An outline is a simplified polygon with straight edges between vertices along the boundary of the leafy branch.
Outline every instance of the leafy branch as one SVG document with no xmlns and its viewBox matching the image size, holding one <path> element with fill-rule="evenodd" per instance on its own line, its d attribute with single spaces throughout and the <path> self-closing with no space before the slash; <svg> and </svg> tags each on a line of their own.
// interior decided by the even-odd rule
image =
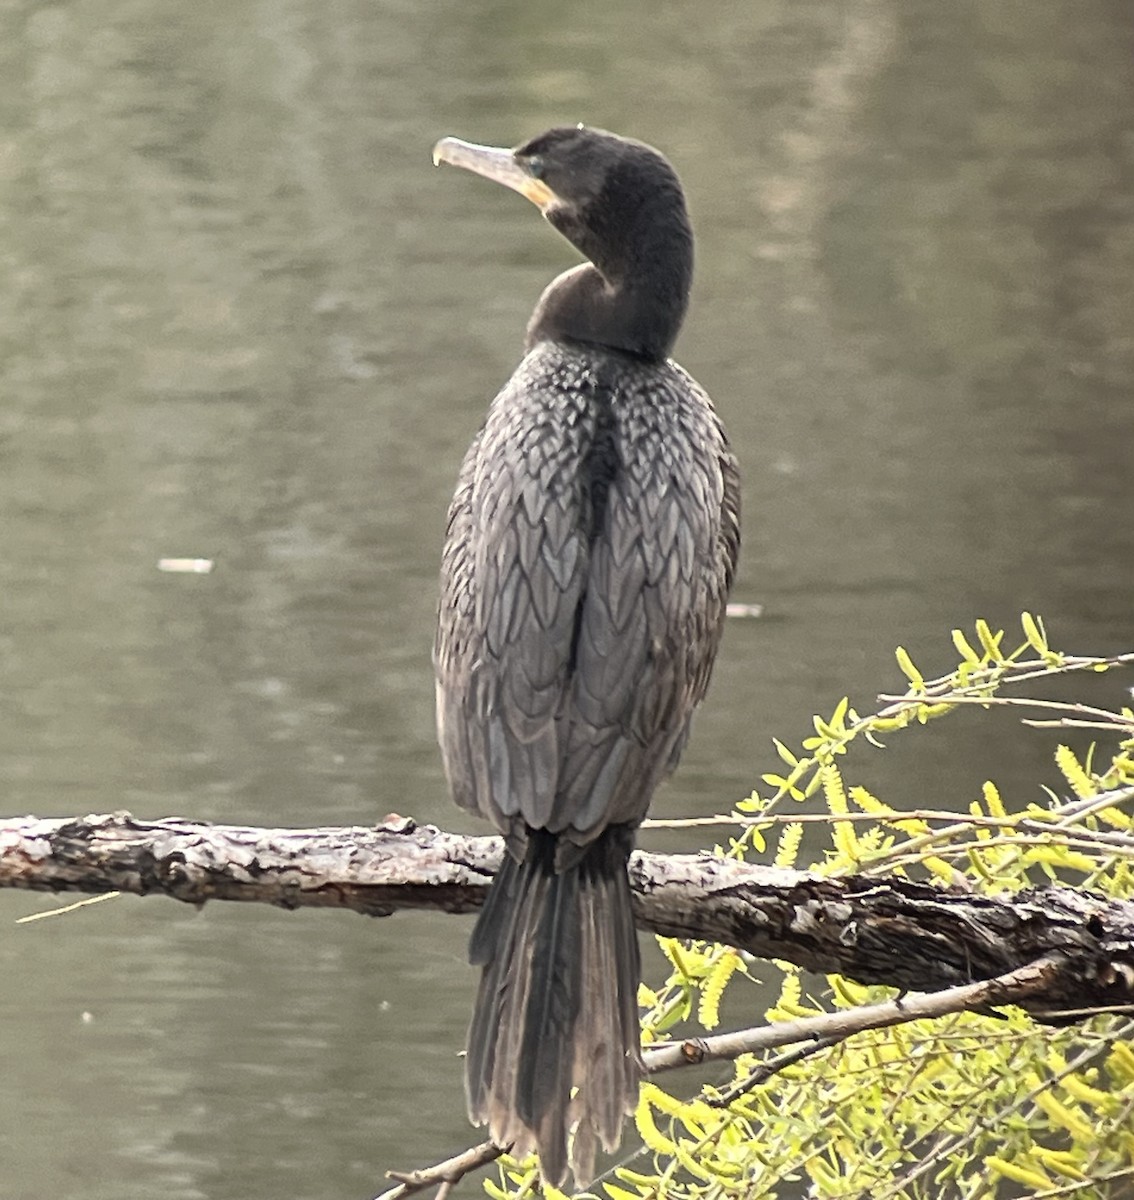
<svg viewBox="0 0 1134 1200">
<path fill-rule="evenodd" d="M 1035 1194 L 1101 1200 L 1134 1174 L 1134 1052 L 1129 1008 L 1063 1014 L 1090 1020 L 1072 1029 L 1040 1028 L 1017 1007 L 1002 1015 L 994 1032 L 986 1015 L 963 1010 L 942 1021 L 856 1031 L 855 1037 L 819 1032 L 797 1052 L 771 1054 L 776 1029 L 879 1009 L 879 989 L 828 974 L 826 996 L 805 999 L 800 971 L 781 962 L 780 998 L 765 1014 L 769 1027 L 702 1039 L 710 1047 L 752 1041 L 736 1059 L 731 1083 L 682 1101 L 651 1084 L 638 1110 L 638 1128 L 655 1170 L 621 1168 L 603 1186 L 612 1200 L 661 1197 L 695 1200 L 796 1194 L 804 1180 L 810 1194 L 837 1200 L 922 1200 L 948 1193 L 966 1200 L 992 1200 L 1005 1188 L 1028 1186 Z M 1006 634 L 978 621 L 972 634 L 952 632 L 959 663 L 947 674 L 928 679 L 902 648 L 896 658 L 910 685 L 902 695 L 884 695 L 878 712 L 861 716 L 845 697 L 794 751 L 777 739 L 772 742 L 786 770 L 761 777 L 768 791 L 756 791 L 727 816 L 656 824 L 730 827 L 736 831 L 716 853 L 738 859 L 767 850 L 765 834 L 775 834 L 774 862 L 784 868 L 797 866 L 805 824 L 826 826 L 831 845 L 809 868 L 831 878 L 901 877 L 911 872 L 980 894 L 1019 892 L 1037 882 L 1076 883 L 1116 899 L 1134 894 L 1134 711 L 1003 692 L 1074 673 L 1099 673 L 1134 664 L 1134 654 L 1101 657 L 1073 656 L 1051 648 L 1042 620 L 1023 614 L 1021 643 L 1008 650 Z M 846 757 L 859 744 L 882 750 L 889 739 L 970 706 L 1020 708 L 1033 729 L 1092 729 L 1111 741 L 1081 760 L 1065 745 L 1053 755 L 1070 793 L 1010 812 L 992 780 L 964 812 L 895 809 L 844 777 Z M 715 1029 L 727 988 L 747 975 L 750 960 L 724 945 L 661 940 L 672 970 L 661 986 L 643 989 L 646 1042 L 676 1035 L 687 1023 Z M 784 802 L 822 799 L 822 813 L 784 814 Z M 775 1095 L 763 1087 L 774 1075 Z"/>
</svg>

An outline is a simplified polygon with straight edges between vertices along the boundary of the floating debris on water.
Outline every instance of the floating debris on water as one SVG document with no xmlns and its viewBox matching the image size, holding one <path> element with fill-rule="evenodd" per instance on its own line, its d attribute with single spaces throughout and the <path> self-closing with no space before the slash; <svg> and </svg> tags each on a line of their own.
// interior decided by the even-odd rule
<svg viewBox="0 0 1134 1200">
<path fill-rule="evenodd" d="M 158 559 L 158 570 L 167 573 L 178 573 L 209 574 L 213 569 L 215 560 L 204 558 L 175 558 L 171 557 Z"/>
<path fill-rule="evenodd" d="M 764 611 L 764 605 L 757 603 L 728 603 L 726 607 L 726 618 L 758 618 L 762 616 Z"/>
</svg>

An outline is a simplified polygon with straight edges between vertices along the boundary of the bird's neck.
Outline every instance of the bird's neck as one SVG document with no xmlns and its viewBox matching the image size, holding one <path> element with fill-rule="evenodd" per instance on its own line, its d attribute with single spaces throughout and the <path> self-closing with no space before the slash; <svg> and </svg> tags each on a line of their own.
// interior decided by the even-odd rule
<svg viewBox="0 0 1134 1200">
<path fill-rule="evenodd" d="M 629 261 L 600 264 L 586 262 L 557 277 L 543 292 L 527 328 L 528 349 L 543 341 L 570 341 L 602 346 L 653 361 L 662 361 L 671 353 L 686 312 L 692 276 L 692 244 L 687 225 L 667 244 L 640 244 Z"/>
</svg>

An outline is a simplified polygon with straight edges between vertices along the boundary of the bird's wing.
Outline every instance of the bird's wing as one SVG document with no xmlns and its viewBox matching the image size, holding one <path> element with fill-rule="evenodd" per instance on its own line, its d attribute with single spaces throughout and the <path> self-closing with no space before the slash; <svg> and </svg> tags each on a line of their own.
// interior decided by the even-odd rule
<svg viewBox="0 0 1134 1200">
<path fill-rule="evenodd" d="M 521 822 L 535 828 L 545 827 L 558 789 L 561 760 L 557 719 L 566 691 L 575 625 L 588 571 L 588 545 L 582 495 L 583 462 L 590 440 L 587 407 L 582 397 L 560 396 L 522 369 L 503 389 L 465 460 L 450 513 L 442 569 L 442 591 L 435 656 L 439 736 L 450 784 L 457 802 L 491 819 L 503 833 L 522 836 Z"/>
<path fill-rule="evenodd" d="M 673 420 L 659 424 L 646 418 L 645 407 L 658 401 L 657 395 L 626 396 L 619 471 L 610 488 L 603 533 L 594 543 L 576 647 L 570 710 L 576 716 L 565 739 L 565 764 L 552 826 L 566 825 L 570 840 L 585 843 L 608 824 L 642 820 L 655 787 L 672 772 L 686 740 L 693 711 L 705 694 L 719 641 L 739 543 L 739 487 L 736 465 L 710 403 L 693 381 L 683 376 L 685 387 L 666 399 Z"/>
<path fill-rule="evenodd" d="M 649 392 L 605 398 L 616 407 L 617 469 L 599 497 L 591 487 L 598 406 L 571 392 L 537 387 L 522 371 L 503 389 L 465 460 L 450 514 L 443 563 L 439 631 L 435 650 L 439 735 L 450 784 L 457 802 L 491 819 L 504 834 L 522 843 L 525 827 L 550 829 L 581 848 L 609 824 L 641 821 L 656 785 L 673 770 L 687 734 L 692 711 L 705 692 L 719 638 L 737 544 L 735 465 L 709 401 L 686 376 L 676 398 Z M 659 424 L 649 410 L 660 401 L 676 405 L 676 420 Z"/>
</svg>

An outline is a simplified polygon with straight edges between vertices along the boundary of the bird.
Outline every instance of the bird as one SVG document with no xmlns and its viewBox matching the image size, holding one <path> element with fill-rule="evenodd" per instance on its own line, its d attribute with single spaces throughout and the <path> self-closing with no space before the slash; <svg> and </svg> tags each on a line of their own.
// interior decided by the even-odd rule
<svg viewBox="0 0 1134 1200">
<path fill-rule="evenodd" d="M 741 539 L 738 463 L 706 392 L 670 356 L 688 306 L 693 266 L 693 235 L 681 182 L 664 154 L 643 142 L 581 125 L 555 127 L 509 150 L 443 137 L 432 158 L 498 182 L 526 197 L 585 259 L 546 286 L 528 323 L 522 360 L 494 399 L 463 460 L 447 519 L 434 650 L 437 730 L 448 786 L 457 804 L 489 820 L 504 839 L 505 853 L 472 932 L 468 957 L 482 971 L 468 1037 L 465 1072 L 470 1120 L 516 1156 L 537 1152 L 543 1180 L 562 1188 L 570 1168 L 579 1187 L 591 1179 L 598 1144 L 613 1152 L 637 1101 L 643 1072 L 637 999 L 640 965 L 628 873 L 629 855 L 656 788 L 676 767 L 716 658 Z"/>
</svg>

